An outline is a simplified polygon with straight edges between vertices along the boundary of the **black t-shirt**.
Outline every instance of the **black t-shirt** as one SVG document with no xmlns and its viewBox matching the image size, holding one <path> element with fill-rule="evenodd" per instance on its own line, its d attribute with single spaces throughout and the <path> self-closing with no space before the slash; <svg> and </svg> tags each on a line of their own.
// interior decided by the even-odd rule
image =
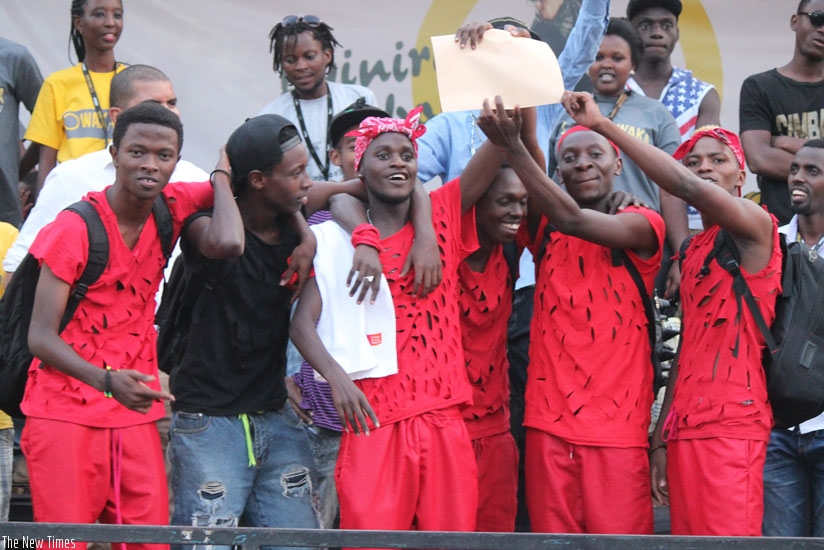
<svg viewBox="0 0 824 550">
<path fill-rule="evenodd" d="M 750 130 L 768 130 L 772 136 L 786 136 L 804 139 L 815 139 L 824 137 L 824 81 L 812 83 L 798 82 L 782 75 L 775 69 L 747 77 L 741 88 L 739 112 L 740 133 Z M 788 223 L 792 215 L 787 181 L 758 176 L 758 184 L 762 194 L 761 201 L 778 218 L 781 225 Z"/>
<path fill-rule="evenodd" d="M 242 256 L 227 260 L 209 260 L 201 257 L 185 244 L 185 229 L 181 241 L 187 267 L 195 267 L 200 262 L 221 262 L 221 278 L 213 290 L 202 290 L 194 307 L 188 343 L 182 362 L 173 369 L 170 379 L 171 390 L 176 399 L 172 410 L 223 416 L 281 409 L 287 398 L 284 380 L 292 291 L 279 285 L 280 277 L 287 267 L 287 259 L 300 240 L 289 226 L 281 221 L 281 243 L 274 245 L 265 243 L 247 229 L 245 236 L 245 249 Z"/>
</svg>

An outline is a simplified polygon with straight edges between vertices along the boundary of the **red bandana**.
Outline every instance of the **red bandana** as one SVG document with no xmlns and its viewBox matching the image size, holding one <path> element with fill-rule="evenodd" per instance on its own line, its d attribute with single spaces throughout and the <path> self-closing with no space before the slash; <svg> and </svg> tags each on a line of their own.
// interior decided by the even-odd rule
<svg viewBox="0 0 824 550">
<path fill-rule="evenodd" d="M 358 129 L 348 132 L 346 136 L 356 136 L 355 151 L 355 170 L 359 169 L 361 159 L 369 144 L 382 133 L 392 132 L 401 133 L 410 138 L 417 156 L 418 147 L 416 140 L 425 133 L 426 129 L 419 121 L 423 106 L 418 106 L 409 112 L 405 120 L 382 117 L 368 117 L 361 122 Z"/>
<path fill-rule="evenodd" d="M 575 125 L 566 130 L 561 136 L 558 141 L 556 148 L 556 155 L 560 152 L 561 146 L 564 140 L 571 134 L 583 131 L 592 131 L 591 129 L 585 126 L 581 125 Z M 614 150 L 615 150 L 616 156 L 620 157 L 621 153 L 617 145 L 610 140 L 607 140 Z"/>
<path fill-rule="evenodd" d="M 745 170 L 745 159 L 743 150 L 738 135 L 733 132 L 721 127 L 715 126 L 704 126 L 697 129 L 690 139 L 680 145 L 673 154 L 673 158 L 677 160 L 681 160 L 691 152 L 698 140 L 704 137 L 711 137 L 727 145 L 732 151 L 741 169 Z"/>
</svg>

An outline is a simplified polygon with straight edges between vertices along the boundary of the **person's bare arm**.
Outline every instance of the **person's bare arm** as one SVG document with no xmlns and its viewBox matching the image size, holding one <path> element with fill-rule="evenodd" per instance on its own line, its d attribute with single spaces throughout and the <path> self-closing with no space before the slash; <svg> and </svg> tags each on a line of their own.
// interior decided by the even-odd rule
<svg viewBox="0 0 824 550">
<path fill-rule="evenodd" d="M 696 122 L 696 128 L 709 125 L 720 125 L 720 114 L 721 108 L 720 97 L 716 89 L 712 87 L 705 95 L 699 107 Z"/>
<path fill-rule="evenodd" d="M 38 163 L 40 153 L 41 145 L 34 142 L 30 142 L 29 145 L 25 150 L 23 154 L 19 165 L 18 176 L 21 181 Z"/>
<path fill-rule="evenodd" d="M 529 152 L 520 137 L 515 121 L 504 113 L 491 114 L 485 111 L 479 119 L 479 125 L 487 136 L 488 140 L 506 151 L 506 158 L 528 190 L 531 210 L 537 210 L 539 214 L 545 214 L 559 231 L 612 248 L 633 249 L 645 257 L 651 257 L 661 245 L 647 219 L 643 215 L 630 213 L 617 216 L 581 208 L 563 189 L 550 179 Z"/>
<path fill-rule="evenodd" d="M 352 265 L 346 281 L 350 289 L 350 297 L 358 294 L 357 299 L 358 303 L 362 302 L 370 288 L 372 292 L 370 301 L 374 302 L 380 287 L 380 279 L 382 275 L 382 266 L 377 249 L 369 245 L 361 244 L 356 246 Z M 350 234 L 360 225 L 368 222 L 366 215 L 366 209 L 363 202 L 349 195 L 339 194 L 330 198 L 330 209 L 334 219 Z"/>
<path fill-rule="evenodd" d="M 344 429 L 348 431 L 350 426 L 356 435 L 363 433 L 369 436 L 370 430 L 367 420 L 367 416 L 376 428 L 380 426 L 377 416 L 363 393 L 352 381 L 326 349 L 318 334 L 316 327 L 322 308 L 322 302 L 316 279 L 312 277 L 307 283 L 295 310 L 290 326 L 290 337 L 298 350 L 309 364 L 326 379 L 330 386 L 334 403 Z"/>
<path fill-rule="evenodd" d="M 805 139 L 786 136 L 772 136 L 771 141 L 772 146 L 794 155 L 801 149 L 807 140 Z"/>
<path fill-rule="evenodd" d="M 40 145 L 38 165 L 38 173 L 36 191 L 38 195 L 42 188 L 46 178 L 49 173 L 57 165 L 57 150 L 44 145 Z"/>
<path fill-rule="evenodd" d="M 360 179 L 354 179 L 343 181 L 322 181 L 314 182 L 308 193 L 308 201 L 304 208 L 307 218 L 319 210 L 326 210 L 331 208 L 331 203 L 336 200 L 337 195 L 342 194 L 349 195 L 361 201 L 366 201 L 367 197 L 364 184 Z"/>
<path fill-rule="evenodd" d="M 672 251 L 677 252 L 680 248 L 682 243 L 689 235 L 689 229 L 686 203 L 680 198 L 660 188 L 661 213 L 666 225 L 666 237 Z M 673 262 L 670 267 L 667 276 L 665 291 L 665 296 L 672 297 L 677 293 L 680 286 L 680 267 L 677 262 Z"/>
<path fill-rule="evenodd" d="M 221 148 L 220 155 L 216 170 L 212 175 L 211 182 L 214 192 L 214 204 L 212 216 L 205 216 L 198 218 L 188 225 L 187 238 L 204 257 L 215 259 L 237 257 L 243 253 L 245 242 L 245 233 L 243 223 L 234 196 L 229 175 L 229 162 L 224 148 Z"/>
<path fill-rule="evenodd" d="M 488 189 L 505 159 L 505 150 L 487 139 L 476 151 L 463 171 L 460 177 L 462 213 L 466 213 L 483 195 Z M 520 133 L 521 125 L 521 118 L 520 109 L 516 105 L 510 119 L 516 135 Z M 503 117 L 509 118 L 504 108 L 503 102 L 500 96 L 495 96 L 495 109 Z M 494 116 L 488 99 L 484 99 L 481 117 Z"/>
<path fill-rule="evenodd" d="M 405 276 L 409 269 L 414 268 L 415 272 L 415 279 L 412 291 L 412 295 L 426 296 L 440 284 L 442 277 L 442 267 L 440 255 L 435 233 L 432 223 L 432 214 L 429 196 L 420 180 L 416 180 L 410 208 L 410 217 L 415 233 L 415 239 L 402 269 L 401 276 Z"/>
<path fill-rule="evenodd" d="M 611 140 L 643 170 L 661 188 L 693 205 L 704 214 L 730 232 L 741 250 L 743 268 L 752 273 L 759 271 L 765 267 L 770 257 L 772 246 L 772 221 L 770 215 L 754 202 L 735 197 L 718 185 L 707 181 L 693 174 L 689 169 L 666 153 L 629 135 L 600 113 L 597 105 L 591 95 L 586 93 L 565 92 L 562 102 L 570 115 L 579 123 L 596 131 Z"/>
<path fill-rule="evenodd" d="M 679 345 L 676 355 L 671 364 L 661 410 L 650 440 L 650 446 L 649 457 L 652 495 L 655 503 L 661 505 L 669 505 L 668 483 L 667 476 L 667 455 L 665 438 L 669 435 L 663 432 L 670 412 L 679 370 L 678 365 L 683 339 L 679 339 Z"/>
<path fill-rule="evenodd" d="M 771 133 L 767 130 L 745 130 L 740 136 L 742 144 L 750 171 L 757 175 L 778 180 L 786 180 L 789 174 L 790 167 L 794 154 L 773 145 Z"/>
<path fill-rule="evenodd" d="M 59 325 L 69 297 L 71 286 L 54 275 L 47 264 L 43 263 L 36 289 L 28 340 L 29 350 L 46 364 L 93 387 L 101 392 L 106 389 L 105 377 L 109 376 L 112 396 L 119 402 L 128 408 L 144 414 L 148 412 L 155 400 L 174 400 L 173 395 L 153 390 L 144 383 L 154 380 L 153 376 L 128 369 L 122 371 L 119 365 L 109 365 L 112 369 L 107 376 L 107 371 L 84 360 L 59 335 Z"/>
<path fill-rule="evenodd" d="M 317 241 L 306 220 L 301 212 L 297 211 L 287 216 L 287 221 L 290 226 L 298 235 L 300 242 L 293 250 L 289 259 L 289 264 L 286 270 L 281 276 L 280 285 L 294 287 L 293 302 L 299 297 L 311 273 L 317 245 Z"/>
</svg>

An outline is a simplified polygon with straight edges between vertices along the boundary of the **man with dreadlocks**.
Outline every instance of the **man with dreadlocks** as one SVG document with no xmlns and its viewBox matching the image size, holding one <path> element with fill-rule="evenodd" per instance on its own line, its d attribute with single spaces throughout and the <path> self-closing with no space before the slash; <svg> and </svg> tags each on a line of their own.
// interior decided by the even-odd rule
<svg viewBox="0 0 824 550">
<path fill-rule="evenodd" d="M 290 15 L 274 26 L 269 35 L 274 69 L 281 76 L 285 75 L 292 88 L 264 107 L 260 114 L 278 114 L 290 120 L 299 128 L 310 157 L 307 170 L 312 180 L 339 180 L 343 177 L 340 168 L 330 163 L 329 154 L 331 147 L 328 134 L 328 128 L 333 116 L 361 97 L 370 105 L 378 105 L 373 92 L 364 86 L 332 82 L 327 79 L 328 72 L 335 68 L 334 48 L 340 45 L 332 33 L 333 29 L 315 15 Z"/>
<path fill-rule="evenodd" d="M 381 312 L 367 304 L 346 319 L 348 326 L 325 331 L 329 336 L 322 341 L 319 334 L 331 320 L 342 318 L 341 311 L 351 305 L 351 301 L 338 299 L 334 290 L 346 273 L 335 274 L 322 266 L 347 261 L 352 253 L 347 233 L 319 230 L 333 221 L 313 227 L 319 235 L 314 278 L 307 283 L 292 321 L 291 336 L 308 361 L 331 385 L 333 398 L 345 428 L 335 473 L 343 529 L 438 530 L 474 531 L 477 508 L 477 475 L 474 452 L 459 408 L 471 402 L 472 394 L 466 373 L 461 340 L 457 274 L 459 263 L 479 247 L 472 208 L 496 175 L 503 156 L 492 143 L 483 145 L 460 177 L 431 192 L 432 224 L 437 234 L 444 274 L 442 283 L 425 298 L 409 293 L 414 283 L 414 274 L 400 275 L 403 261 L 416 236 L 410 220 L 410 205 L 417 174 L 417 139 L 426 129 L 418 124 L 421 107 L 414 109 L 405 120 L 371 117 L 364 120 L 356 131 L 355 168 L 366 186 L 368 202 L 363 224 L 353 230 L 351 245 L 368 244 L 378 249 L 386 284 L 380 295 L 392 298 L 387 314 L 377 323 L 374 318 Z M 347 340 L 350 348 L 360 341 L 367 357 L 388 340 L 390 353 L 375 352 L 374 371 L 389 366 L 388 371 L 367 373 L 353 383 L 341 366 L 348 363 L 361 370 L 364 364 L 348 352 L 335 354 L 335 340 L 341 339 L 340 332 L 362 320 L 364 330 Z M 496 111 L 505 112 L 499 98 Z M 487 101 L 484 112 L 492 114 Z M 520 112 L 516 107 L 515 115 L 520 122 Z M 369 437 L 353 437 L 361 432 Z"/>
<path fill-rule="evenodd" d="M 121 0 L 73 0 L 71 6 L 71 18 L 70 39 L 78 59 L 78 65 L 55 72 L 47 77 L 40 91 L 25 139 L 40 145 L 37 190 L 41 189 L 46 176 L 57 163 L 76 158 L 90 152 L 105 149 L 111 136 L 109 119 L 107 115 L 111 78 L 124 66 L 116 62 L 114 49 L 123 29 L 123 6 Z"/>
</svg>

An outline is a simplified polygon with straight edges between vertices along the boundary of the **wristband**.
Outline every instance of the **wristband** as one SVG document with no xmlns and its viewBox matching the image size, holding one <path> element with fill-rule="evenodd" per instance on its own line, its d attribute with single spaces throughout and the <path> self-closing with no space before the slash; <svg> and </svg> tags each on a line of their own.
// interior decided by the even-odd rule
<svg viewBox="0 0 824 550">
<path fill-rule="evenodd" d="M 215 169 L 210 173 L 209 178 L 210 184 L 211 182 L 214 186 L 214 175 L 218 173 L 221 173 L 225 175 L 229 178 L 229 182 L 231 183 L 232 181 L 232 177 L 231 173 L 225 170 L 221 169 Z"/>
<path fill-rule="evenodd" d="M 351 241 L 353 246 L 366 245 L 375 248 L 379 253 L 381 249 L 380 240 L 380 233 L 372 224 L 365 223 L 356 227 L 352 233 Z"/>
<path fill-rule="evenodd" d="M 111 376 L 112 367 L 106 365 L 105 369 L 104 388 L 103 393 L 106 398 L 111 398 L 113 397 L 112 393 Z"/>
<path fill-rule="evenodd" d="M 666 450 L 667 447 L 665 443 L 663 443 L 654 447 L 650 448 L 649 453 L 650 454 L 651 454 L 656 451 L 662 449 Z"/>
</svg>

